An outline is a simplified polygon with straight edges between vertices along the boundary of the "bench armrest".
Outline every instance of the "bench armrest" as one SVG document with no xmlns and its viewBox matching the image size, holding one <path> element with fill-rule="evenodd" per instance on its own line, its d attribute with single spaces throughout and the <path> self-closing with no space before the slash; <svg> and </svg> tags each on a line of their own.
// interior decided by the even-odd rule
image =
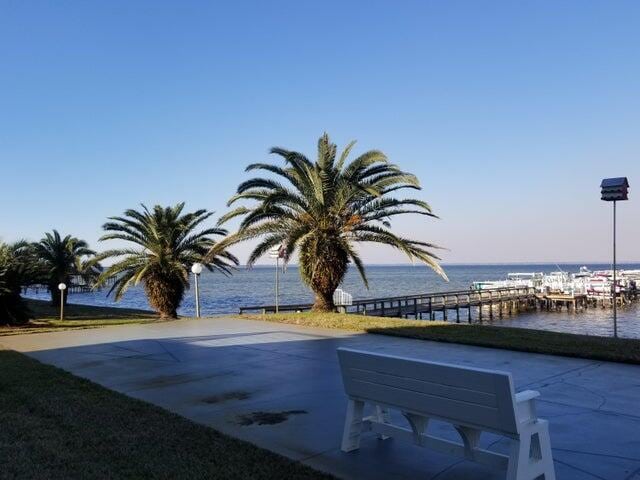
<svg viewBox="0 0 640 480">
<path fill-rule="evenodd" d="M 519 403 L 532 400 L 540 396 L 540 392 L 531 390 L 527 390 L 517 393 L 516 392 L 515 398 L 517 403 Z"/>
<path fill-rule="evenodd" d="M 537 417 L 534 400 L 541 395 L 538 391 L 527 390 L 526 391 L 520 392 L 515 395 L 516 405 L 516 413 L 519 423 L 527 423 L 536 421 Z"/>
</svg>

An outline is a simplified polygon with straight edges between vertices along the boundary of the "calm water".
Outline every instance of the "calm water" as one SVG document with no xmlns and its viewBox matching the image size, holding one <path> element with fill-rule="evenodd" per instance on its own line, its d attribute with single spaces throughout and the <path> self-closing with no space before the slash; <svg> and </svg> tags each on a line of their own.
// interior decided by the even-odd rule
<svg viewBox="0 0 640 480">
<path fill-rule="evenodd" d="M 467 289 L 473 281 L 504 279 L 509 272 L 549 272 L 559 269 L 554 265 L 452 265 L 445 267 L 450 280 L 446 283 L 427 268 L 418 266 L 371 266 L 367 268 L 370 288 L 366 290 L 356 272 L 350 269 L 342 288 L 357 298 L 364 298 L 415 294 L 450 290 Z M 201 307 L 203 315 L 238 312 L 238 306 L 274 304 L 275 267 L 256 267 L 250 270 L 241 267 L 231 278 L 215 273 L 204 272 L 201 277 Z M 527 312 L 492 320 L 492 324 L 600 335 L 612 335 L 611 309 L 590 309 L 585 312 Z M 71 295 L 71 302 L 98 305 L 138 308 L 149 308 L 141 287 L 136 287 L 129 290 L 123 299 L 117 304 L 110 297 L 106 297 L 107 290 L 96 292 Z M 302 284 L 296 267 L 289 267 L 285 273 L 280 275 L 280 303 L 307 303 L 313 300 L 311 292 Z M 640 301 L 619 311 L 619 336 L 640 338 Z M 187 316 L 194 315 L 194 295 L 192 290 L 187 293 L 179 314 Z M 559 264 L 563 271 L 576 272 L 582 264 Z M 586 264 L 591 270 L 608 269 L 610 265 L 600 264 Z M 28 294 L 36 298 L 47 298 L 46 291 Z M 620 268 L 640 268 L 636 265 L 621 265 Z"/>
</svg>

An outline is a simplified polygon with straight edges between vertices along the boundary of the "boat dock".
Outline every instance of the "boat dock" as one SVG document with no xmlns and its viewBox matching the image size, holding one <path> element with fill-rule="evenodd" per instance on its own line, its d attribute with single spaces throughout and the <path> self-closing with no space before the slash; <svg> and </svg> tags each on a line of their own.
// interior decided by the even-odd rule
<svg viewBox="0 0 640 480">
<path fill-rule="evenodd" d="M 614 299 L 621 306 L 637 300 L 639 293 L 634 279 L 618 287 L 614 296 L 609 284 L 602 282 L 602 273 L 592 283 L 599 282 L 597 289 L 589 283 L 585 283 L 584 277 L 571 278 L 563 272 L 562 276 L 555 274 L 545 277 L 541 274 L 536 274 L 533 281 L 528 279 L 525 284 L 522 278 L 496 282 L 475 282 L 472 289 L 401 296 L 351 300 L 351 296 L 347 294 L 345 303 L 339 300 L 344 297 L 345 292 L 340 291 L 340 295 L 334 297 L 338 312 L 374 316 L 418 319 L 467 321 L 500 318 L 506 315 L 513 315 L 524 310 L 560 310 L 564 309 L 575 312 L 589 308 L 606 308 L 612 306 Z M 240 314 L 254 312 L 265 314 L 280 312 L 299 312 L 311 310 L 312 303 L 302 304 L 276 305 L 242 306 L 239 310 Z M 508 282 L 513 282 L 518 284 L 509 286 Z M 510 274 L 521 277 L 525 274 Z M 533 274 L 527 274 L 531 278 Z"/>
<path fill-rule="evenodd" d="M 474 315 L 477 319 L 500 317 L 506 314 L 516 314 L 519 310 L 537 308 L 538 302 L 535 289 L 527 287 L 516 287 L 476 291 L 466 290 L 391 297 L 354 300 L 348 305 L 341 305 L 337 307 L 340 312 L 373 316 L 425 319 L 434 320 L 438 317 L 444 320 L 455 319 L 459 323 L 463 318 L 470 322 Z M 276 312 L 276 305 L 240 306 L 240 314 L 254 312 L 265 314 Z M 296 312 L 307 311 L 312 308 L 312 304 L 295 304 L 291 305 L 279 305 L 278 312 Z"/>
<path fill-rule="evenodd" d="M 108 278 L 102 286 L 97 288 L 93 285 L 87 283 L 80 275 L 72 276 L 71 283 L 67 287 L 67 294 L 89 293 L 97 290 L 99 291 L 106 287 L 110 287 L 116 282 L 116 278 Z M 23 292 L 26 293 L 31 290 L 37 294 L 41 291 L 45 292 L 49 292 L 49 286 L 45 284 L 33 284 L 23 288 Z"/>
</svg>

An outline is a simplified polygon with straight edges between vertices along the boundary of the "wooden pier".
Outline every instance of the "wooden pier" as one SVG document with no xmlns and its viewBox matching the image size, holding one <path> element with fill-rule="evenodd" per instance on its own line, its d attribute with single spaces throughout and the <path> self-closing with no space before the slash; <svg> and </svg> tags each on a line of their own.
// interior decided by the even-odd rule
<svg viewBox="0 0 640 480">
<path fill-rule="evenodd" d="M 583 293 L 574 294 L 553 292 L 544 293 L 531 287 L 510 287 L 482 290 L 466 290 L 381 298 L 354 300 L 351 305 L 337 307 L 338 312 L 374 316 L 436 320 L 454 320 L 458 322 L 465 320 L 470 323 L 474 319 L 481 322 L 485 319 L 501 318 L 506 315 L 513 315 L 523 310 L 561 310 L 565 308 L 569 311 L 576 311 L 599 307 L 605 308 L 612 305 L 613 298 L 611 294 L 595 298 Z M 257 312 L 264 314 L 275 313 L 276 309 L 275 305 L 262 305 L 258 306 L 244 306 L 239 309 L 240 314 L 244 313 Z M 312 304 L 299 304 L 279 305 L 278 312 L 299 312 L 311 310 Z M 637 300 L 639 294 L 635 291 L 630 294 L 618 294 L 616 300 L 620 306 Z"/>
<path fill-rule="evenodd" d="M 471 322 L 475 310 L 477 319 L 500 317 L 506 314 L 514 314 L 523 309 L 536 309 L 538 300 L 534 288 L 503 288 L 477 291 L 467 290 L 358 300 L 354 300 L 351 305 L 337 307 L 340 312 L 376 316 L 423 319 L 435 320 L 437 315 L 442 320 L 455 319 L 456 323 L 464 319 Z M 275 305 L 240 306 L 240 313 L 257 312 L 266 313 L 275 313 Z M 313 304 L 294 304 L 292 305 L 279 305 L 279 312 L 292 312 L 310 310 Z"/>
<path fill-rule="evenodd" d="M 588 306 L 588 298 L 586 294 L 576 294 L 554 293 L 548 293 L 544 294 L 537 294 L 536 297 L 540 307 L 547 310 L 556 310 L 561 309 L 564 307 L 576 311 L 580 308 L 585 310 Z"/>
<path fill-rule="evenodd" d="M 73 276 L 71 283 L 67 287 L 67 294 L 88 293 L 98 290 L 99 291 L 106 287 L 111 287 L 115 283 L 116 279 L 115 277 L 110 278 L 100 287 L 96 288 L 92 285 L 88 284 L 79 276 Z M 30 289 L 37 293 L 41 290 L 45 292 L 49 292 L 49 286 L 45 284 L 33 284 L 23 288 L 24 293 L 27 293 Z"/>
</svg>

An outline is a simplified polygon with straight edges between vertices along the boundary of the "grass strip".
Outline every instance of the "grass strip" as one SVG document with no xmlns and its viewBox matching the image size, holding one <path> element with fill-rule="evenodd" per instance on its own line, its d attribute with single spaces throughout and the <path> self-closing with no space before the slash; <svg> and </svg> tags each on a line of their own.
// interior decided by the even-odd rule
<svg viewBox="0 0 640 480">
<path fill-rule="evenodd" d="M 2 319 L 0 319 L 0 336 L 15 335 L 31 333 L 41 333 L 62 330 L 92 328 L 115 325 L 150 323 L 159 321 L 158 315 L 150 311 L 113 307 L 94 306 L 78 304 L 69 304 L 65 306 L 64 320 L 59 320 L 59 306 L 53 306 L 47 301 L 28 299 L 26 301 L 35 318 L 25 325 L 15 326 L 2 325 Z"/>
<path fill-rule="evenodd" d="M 461 324 L 436 321 L 421 321 L 396 319 L 350 314 L 303 312 L 299 313 L 244 315 L 239 318 L 251 319 L 299 325 L 319 328 L 342 329 L 360 332 L 443 342 L 455 343 L 519 351 L 636 364 L 640 364 L 640 340 L 581 335 L 540 330 L 473 324 Z"/>
</svg>

